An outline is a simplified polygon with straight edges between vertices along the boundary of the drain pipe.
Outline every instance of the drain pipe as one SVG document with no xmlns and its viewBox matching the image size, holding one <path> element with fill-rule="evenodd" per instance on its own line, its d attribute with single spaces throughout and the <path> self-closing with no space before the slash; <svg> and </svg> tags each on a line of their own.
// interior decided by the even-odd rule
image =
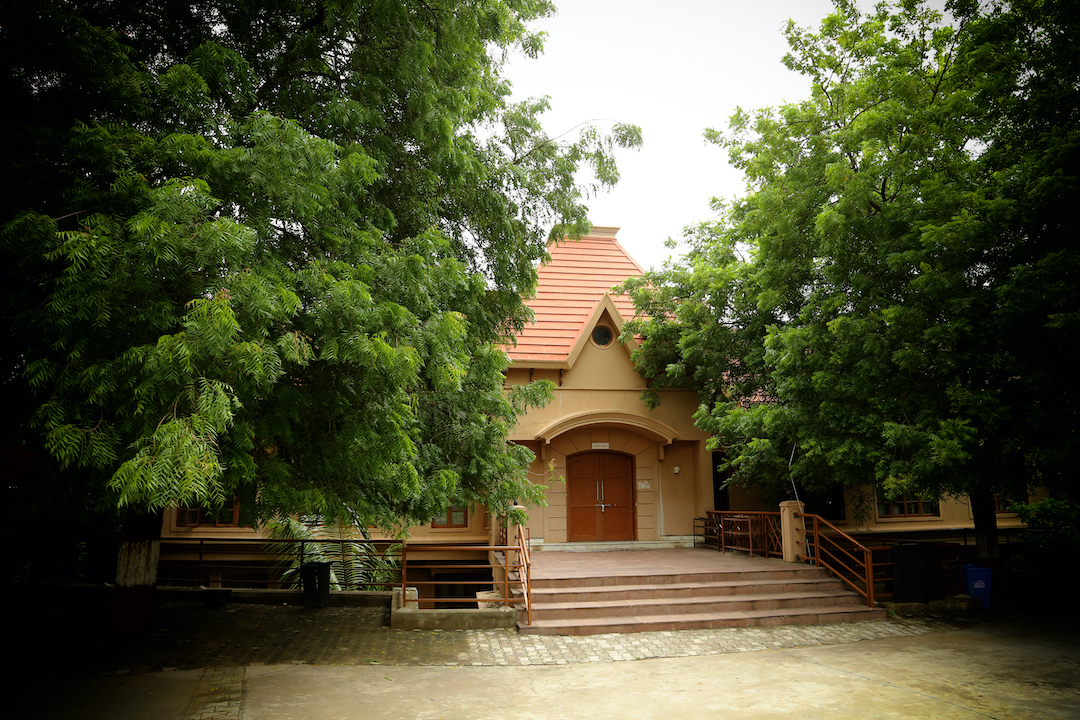
<svg viewBox="0 0 1080 720">
<path fill-rule="evenodd" d="M 791 469 L 796 448 L 796 441 L 793 441 L 793 445 L 789 460 L 787 467 L 789 472 L 789 480 L 792 486 L 796 501 L 801 502 L 798 492 L 791 473 Z"/>
<path fill-rule="evenodd" d="M 801 501 L 798 491 L 791 472 L 797 441 L 793 441 L 793 445 L 788 464 L 789 480 L 792 486 L 796 501 L 800 503 L 800 507 L 803 507 Z M 813 559 L 813 554 L 810 543 L 806 541 L 805 522 L 805 518 L 798 518 L 802 521 L 803 531 L 802 530 L 804 544 L 808 558 Z"/>
</svg>

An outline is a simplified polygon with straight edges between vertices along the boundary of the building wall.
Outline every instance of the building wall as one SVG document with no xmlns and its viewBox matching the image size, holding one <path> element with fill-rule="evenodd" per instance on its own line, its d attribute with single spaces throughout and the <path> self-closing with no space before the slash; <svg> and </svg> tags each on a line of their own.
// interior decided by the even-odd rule
<svg viewBox="0 0 1080 720">
<path fill-rule="evenodd" d="M 511 436 L 513 440 L 526 443 L 536 440 L 542 430 L 560 419 L 591 411 L 606 410 L 618 411 L 664 424 L 675 431 L 677 440 L 705 440 L 708 436 L 693 425 L 692 416 L 697 409 L 698 399 L 694 392 L 666 390 L 660 392 L 661 404 L 651 411 L 640 398 L 641 394 L 647 387 L 645 381 L 635 371 L 627 348 L 616 342 L 605 348 L 600 348 L 588 341 L 570 369 L 511 367 L 506 373 L 506 386 L 525 384 L 534 380 L 550 380 L 556 384 L 555 396 L 547 406 L 529 411 L 519 422 Z"/>
<path fill-rule="evenodd" d="M 548 543 L 567 542 L 566 483 L 566 462 L 568 456 L 594 450 L 593 444 L 607 444 L 605 450 L 633 455 L 635 476 L 637 539 L 642 541 L 693 535 L 694 518 L 704 516 L 706 510 L 712 509 L 711 476 L 708 452 L 703 451 L 704 443 L 700 441 L 678 441 L 668 446 L 626 428 L 605 426 L 593 426 L 568 432 L 549 442 L 522 442 L 537 455 L 529 470 L 532 481 L 548 486 L 545 493 L 546 507 L 528 507 L 530 537 Z"/>
<path fill-rule="evenodd" d="M 269 532 L 264 528 L 256 529 L 249 526 L 226 526 L 218 527 L 206 525 L 194 526 L 178 526 L 177 521 L 177 508 L 167 508 L 163 514 L 161 539 L 209 538 L 226 540 L 233 539 L 251 539 L 265 537 L 269 537 Z"/>
<path fill-rule="evenodd" d="M 541 508 L 528 508 L 529 516 L 528 529 L 532 539 L 552 543 L 567 542 L 566 458 L 577 453 L 593 451 L 593 443 L 606 444 L 607 451 L 629 454 L 634 458 L 634 476 L 636 487 L 636 531 L 638 540 L 654 540 L 659 538 L 658 507 L 657 443 L 637 433 L 620 428 L 600 427 L 588 427 L 564 433 L 550 443 L 541 443 L 538 456 L 530 471 L 533 477 L 546 486 L 545 499 L 548 506 Z"/>
<path fill-rule="evenodd" d="M 566 456 L 592 450 L 594 443 L 607 444 L 607 450 L 633 455 L 637 498 L 637 539 L 642 541 L 693 534 L 693 520 L 712 508 L 712 475 L 710 453 L 704 449 L 707 435 L 693 426 L 692 417 L 699 401 L 693 392 L 662 390 L 660 407 L 650 410 L 640 397 L 647 384 L 634 369 L 628 348 L 616 342 L 602 348 L 587 339 L 570 368 L 512 367 L 507 371 L 506 386 L 524 384 L 534 380 L 550 380 L 556 384 L 554 398 L 545 408 L 532 409 L 520 420 L 511 438 L 533 450 L 537 457 L 529 471 L 535 482 L 547 485 L 547 507 L 529 508 L 531 537 L 548 542 L 566 542 Z M 579 426 L 559 431 L 559 423 L 571 418 L 583 418 Z M 599 322 L 614 325 L 606 313 Z"/>
<path fill-rule="evenodd" d="M 846 531 L 861 533 L 891 533 L 908 532 L 931 533 L 935 531 L 948 531 L 974 527 L 974 520 L 968 497 L 946 497 L 939 501 L 939 516 L 903 517 L 879 517 L 877 504 L 870 485 L 858 488 L 848 489 L 845 494 L 845 520 L 834 524 Z M 999 529 L 1010 529 L 1024 527 L 1014 513 L 998 513 L 997 520 Z"/>
<path fill-rule="evenodd" d="M 696 481 L 700 475 L 704 480 L 711 471 L 706 467 L 698 468 L 698 450 L 702 443 L 695 441 L 677 441 L 665 448 L 663 461 L 659 461 L 661 501 L 660 506 L 662 521 L 660 527 L 663 536 L 687 536 L 693 534 L 694 518 L 703 515 L 698 506 L 698 485 Z"/>
</svg>

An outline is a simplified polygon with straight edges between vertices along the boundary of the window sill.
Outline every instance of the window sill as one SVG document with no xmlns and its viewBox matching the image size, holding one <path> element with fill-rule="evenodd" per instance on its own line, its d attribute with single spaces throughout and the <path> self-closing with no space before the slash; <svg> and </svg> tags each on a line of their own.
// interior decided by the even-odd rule
<svg viewBox="0 0 1080 720">
<path fill-rule="evenodd" d="M 912 516 L 890 517 L 880 517 L 876 518 L 876 522 L 881 523 L 895 523 L 918 522 L 940 522 L 942 519 L 940 515 L 914 515 Z"/>
</svg>

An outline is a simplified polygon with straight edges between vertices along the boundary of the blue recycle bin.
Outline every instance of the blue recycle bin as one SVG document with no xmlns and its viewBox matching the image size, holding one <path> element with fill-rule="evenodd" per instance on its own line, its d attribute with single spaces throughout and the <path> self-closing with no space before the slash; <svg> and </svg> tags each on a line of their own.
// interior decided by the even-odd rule
<svg viewBox="0 0 1080 720">
<path fill-rule="evenodd" d="M 965 593 L 979 600 L 983 610 L 989 609 L 990 603 L 992 568 L 972 565 L 962 565 Z"/>
</svg>

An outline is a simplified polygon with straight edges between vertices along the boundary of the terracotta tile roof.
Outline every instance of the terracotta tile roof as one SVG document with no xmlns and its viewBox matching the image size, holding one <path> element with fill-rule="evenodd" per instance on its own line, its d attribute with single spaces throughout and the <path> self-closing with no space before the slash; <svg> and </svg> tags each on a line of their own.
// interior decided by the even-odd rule
<svg viewBox="0 0 1080 720">
<path fill-rule="evenodd" d="M 618 242 L 615 237 L 618 228 L 594 227 L 592 233 L 579 241 L 565 240 L 549 248 L 550 262 L 540 267 L 536 296 L 525 303 L 533 310 L 535 318 L 518 336 L 516 346 L 506 348 L 511 359 L 517 366 L 548 366 L 566 364 L 574 347 L 604 295 L 626 278 L 643 274 L 643 270 Z M 611 295 L 611 299 L 624 320 L 635 316 L 632 301 L 626 295 Z"/>
</svg>

